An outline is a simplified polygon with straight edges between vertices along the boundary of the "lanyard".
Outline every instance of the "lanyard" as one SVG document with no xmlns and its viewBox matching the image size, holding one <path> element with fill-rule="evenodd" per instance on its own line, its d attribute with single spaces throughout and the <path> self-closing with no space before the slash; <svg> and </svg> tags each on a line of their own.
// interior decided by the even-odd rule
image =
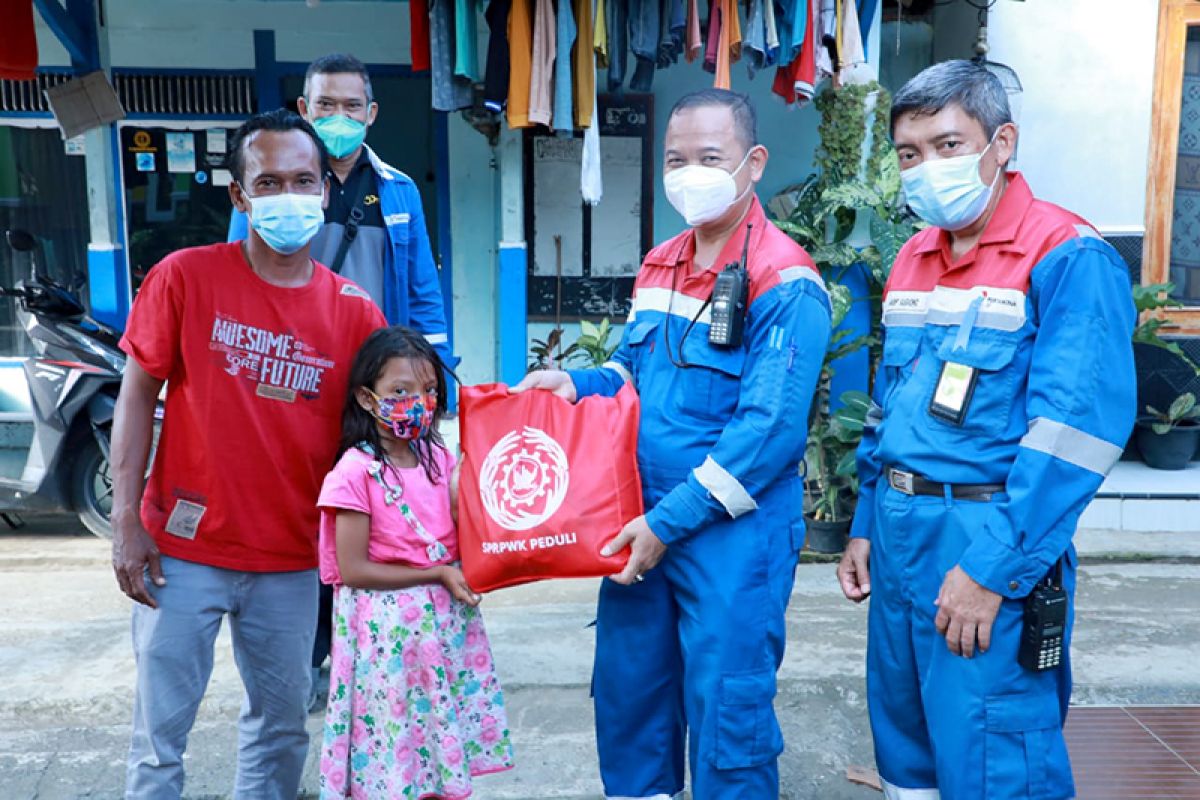
<svg viewBox="0 0 1200 800">
<path fill-rule="evenodd" d="M 430 533 L 421 522 L 407 502 L 403 502 L 404 489 L 402 485 L 389 484 L 383 475 L 385 460 L 375 455 L 372 448 L 364 442 L 358 448 L 374 458 L 367 469 L 368 473 L 384 491 L 384 500 L 386 505 L 397 505 L 401 515 L 418 536 L 426 545 L 426 553 L 431 562 L 437 562 L 445 559 L 449 555 L 446 547 Z"/>
</svg>

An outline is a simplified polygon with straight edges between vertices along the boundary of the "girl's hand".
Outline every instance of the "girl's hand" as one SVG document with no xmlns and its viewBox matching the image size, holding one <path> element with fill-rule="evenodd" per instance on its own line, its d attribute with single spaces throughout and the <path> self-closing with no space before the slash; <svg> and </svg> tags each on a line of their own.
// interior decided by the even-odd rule
<svg viewBox="0 0 1200 800">
<path fill-rule="evenodd" d="M 462 466 L 462 461 L 458 460 L 450 477 L 449 485 L 452 521 L 457 525 L 458 517 L 458 504 L 460 477 Z"/>
<path fill-rule="evenodd" d="M 481 599 L 481 595 L 474 593 L 459 568 L 451 565 L 440 566 L 439 579 L 443 586 L 458 600 L 472 607 L 477 606 Z"/>
</svg>

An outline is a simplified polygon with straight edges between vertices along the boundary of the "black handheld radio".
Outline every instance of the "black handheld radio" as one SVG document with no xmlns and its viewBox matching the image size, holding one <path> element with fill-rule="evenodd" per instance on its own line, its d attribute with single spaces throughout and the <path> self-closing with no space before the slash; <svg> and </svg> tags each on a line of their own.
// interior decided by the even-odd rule
<svg viewBox="0 0 1200 800">
<path fill-rule="evenodd" d="M 718 274 L 711 297 L 712 309 L 708 340 L 711 345 L 726 348 L 735 348 L 740 346 L 742 341 L 749 288 L 749 281 L 746 267 L 750 234 L 753 226 L 748 225 L 740 263 L 730 263 Z"/>
<path fill-rule="evenodd" d="M 1017 662 L 1027 669 L 1034 671 L 1046 671 L 1059 667 L 1063 659 L 1063 647 L 1068 607 L 1068 597 L 1063 585 L 1063 566 L 1060 558 L 1051 574 L 1037 585 L 1025 601 L 1024 620 Z"/>
</svg>

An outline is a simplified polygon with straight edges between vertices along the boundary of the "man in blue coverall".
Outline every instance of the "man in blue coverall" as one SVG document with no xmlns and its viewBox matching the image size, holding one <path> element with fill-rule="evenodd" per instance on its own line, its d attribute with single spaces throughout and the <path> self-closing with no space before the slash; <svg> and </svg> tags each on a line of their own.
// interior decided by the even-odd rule
<svg viewBox="0 0 1200 800">
<path fill-rule="evenodd" d="M 594 695 L 600 767 L 607 798 L 669 800 L 683 791 L 686 743 L 694 800 L 768 800 L 779 795 L 777 758 L 784 744 L 772 705 L 785 639 L 784 616 L 804 535 L 799 467 L 804 451 L 808 410 L 829 338 L 830 308 L 825 288 L 807 253 L 767 220 L 754 191 L 767 163 L 767 150 L 757 143 L 754 112 L 745 95 L 711 89 L 683 97 L 671 111 L 665 139 L 664 189 L 691 228 L 648 253 L 636 281 L 630 318 L 612 362 L 597 370 L 533 373 L 513 390 L 549 389 L 572 401 L 591 394 L 614 395 L 625 382 L 633 382 L 641 399 L 638 459 L 647 514 L 630 522 L 605 551 L 631 550 L 626 569 L 602 583 L 599 600 Z M 730 347 L 710 344 L 710 323 L 720 300 L 710 302 L 718 272 L 740 258 L 747 235 L 749 288 L 744 340 Z"/>
<path fill-rule="evenodd" d="M 878 765 L 887 800 L 1059 800 L 1076 794 L 1062 731 L 1071 691 L 1069 648 L 1076 560 L 1071 541 L 1078 519 L 1122 451 L 1135 417 L 1135 379 L 1131 340 L 1135 317 L 1127 269 L 1119 256 L 1082 218 L 1035 198 L 1021 174 L 1005 170 L 1018 140 L 1003 87 L 982 65 L 952 60 L 929 68 L 906 84 L 893 99 L 892 130 L 909 206 L 931 225 L 904 245 L 890 276 L 883 303 L 884 352 L 874 388 L 875 409 L 858 452 L 861 491 L 851 540 L 837 571 L 844 594 L 855 602 L 871 597 L 867 662 L 868 701 Z M 1062 666 L 1037 672 L 1017 663 L 1025 599 L 1061 563 L 1068 605 Z"/>
<path fill-rule="evenodd" d="M 297 99 L 298 110 L 315 128 L 330 156 L 330 194 L 323 227 L 312 241 L 312 258 L 363 287 L 391 324 L 408 325 L 424 335 L 448 366 L 456 363 L 450 349 L 438 268 L 431 251 L 419 191 L 410 177 L 382 161 L 365 142 L 366 133 L 377 117 L 378 109 L 367 68 L 353 55 L 331 54 L 312 61 L 305 74 L 304 95 Z M 318 670 L 329 654 L 331 637 L 332 587 L 321 584 L 317 635 L 314 643 L 312 705 L 316 703 L 321 684 Z M 235 209 L 230 217 L 229 242 L 247 238 L 247 215 Z"/>
</svg>

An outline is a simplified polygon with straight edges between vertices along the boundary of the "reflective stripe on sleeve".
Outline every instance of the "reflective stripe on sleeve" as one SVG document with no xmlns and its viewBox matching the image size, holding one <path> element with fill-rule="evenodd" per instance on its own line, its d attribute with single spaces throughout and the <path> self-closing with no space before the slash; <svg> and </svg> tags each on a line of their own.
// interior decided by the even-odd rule
<svg viewBox="0 0 1200 800">
<path fill-rule="evenodd" d="M 436 334 L 425 334 L 424 337 L 429 344 L 434 345 L 448 343 L 448 334 L 444 333 L 440 333 Z"/>
<path fill-rule="evenodd" d="M 693 472 L 698 482 L 720 503 L 731 517 L 735 519 L 748 512 L 757 509 L 756 502 L 737 479 L 709 456 L 700 467 L 696 468 Z"/>
<path fill-rule="evenodd" d="M 1030 422 L 1029 430 L 1020 443 L 1022 447 L 1046 454 L 1105 477 L 1121 457 L 1122 448 L 1085 432 L 1056 421 L 1045 418 L 1036 418 Z"/>
<path fill-rule="evenodd" d="M 820 274 L 810 268 L 802 266 L 792 266 L 779 271 L 779 278 L 782 283 L 787 283 L 798 280 L 806 280 L 813 283 L 819 287 L 824 295 L 828 298 L 829 294 L 826 286 Z"/>
<path fill-rule="evenodd" d="M 936 788 L 903 788 L 895 786 L 881 779 L 882 788 L 885 800 L 940 800 L 940 791 Z"/>
<path fill-rule="evenodd" d="M 603 363 L 602 368 L 610 369 L 618 373 L 626 383 L 633 383 L 633 376 L 624 366 L 617 362 L 613 361 Z"/>
</svg>

